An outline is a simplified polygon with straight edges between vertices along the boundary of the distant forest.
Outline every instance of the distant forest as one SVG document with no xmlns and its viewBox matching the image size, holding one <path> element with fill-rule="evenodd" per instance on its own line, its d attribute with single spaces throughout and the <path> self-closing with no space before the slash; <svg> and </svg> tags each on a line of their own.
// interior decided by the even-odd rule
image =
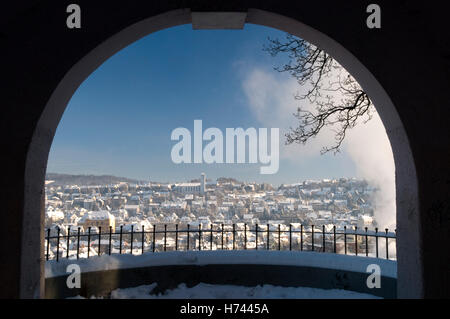
<svg viewBox="0 0 450 319">
<path fill-rule="evenodd" d="M 137 184 L 142 183 L 146 183 L 149 181 L 141 180 L 137 180 L 123 177 L 119 177 L 110 175 L 74 175 L 68 174 L 50 173 L 46 173 L 46 180 L 55 181 L 50 185 L 98 185 L 115 184 L 121 182 L 135 183 Z"/>
<path fill-rule="evenodd" d="M 46 173 L 46 181 L 53 181 L 52 186 L 75 185 L 101 185 L 116 184 L 121 182 L 125 182 L 135 184 L 139 184 L 148 183 L 150 180 L 140 180 L 132 179 L 124 177 L 119 177 L 111 175 L 74 175 L 70 174 L 50 173 Z M 233 178 L 225 177 L 221 177 L 216 180 L 221 183 L 226 183 L 243 184 L 243 183 Z M 193 179 L 188 182 L 200 182 L 200 179 Z M 158 183 L 157 181 L 153 181 L 151 182 Z"/>
</svg>

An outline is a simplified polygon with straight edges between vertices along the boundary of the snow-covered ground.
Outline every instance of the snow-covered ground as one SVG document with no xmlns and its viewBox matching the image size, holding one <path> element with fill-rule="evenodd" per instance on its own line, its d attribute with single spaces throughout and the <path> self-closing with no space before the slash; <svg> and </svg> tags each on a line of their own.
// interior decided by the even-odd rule
<svg viewBox="0 0 450 319">
<path fill-rule="evenodd" d="M 201 283 L 193 287 L 189 288 L 184 284 L 180 284 L 177 288 L 173 289 L 167 290 L 162 294 L 151 294 L 152 289 L 156 286 L 156 283 L 149 285 L 144 285 L 132 288 L 118 289 L 111 291 L 110 299 L 254 299 L 280 299 L 284 298 L 297 299 L 381 299 L 373 295 L 338 289 L 323 289 L 303 287 L 284 287 L 268 285 L 249 287 L 229 285 L 216 285 Z M 77 295 L 76 299 L 82 299 L 83 297 Z"/>
<path fill-rule="evenodd" d="M 397 278 L 397 265 L 396 261 L 366 257 L 339 255 L 340 254 L 297 251 L 261 251 L 237 250 L 235 251 L 178 251 L 153 253 L 149 252 L 139 256 L 128 254 L 104 255 L 92 257 L 88 259 L 61 259 L 58 263 L 54 260 L 46 262 L 45 269 L 45 277 L 53 277 L 67 275 L 66 269 L 68 264 L 78 264 L 83 272 L 142 267 L 169 265 L 197 265 L 220 264 L 251 264 L 284 265 L 303 266 L 342 270 L 366 273 L 367 266 L 371 264 L 376 264 L 380 266 L 382 276 Z"/>
<path fill-rule="evenodd" d="M 153 253 L 147 253 L 140 255 L 123 254 L 95 256 L 88 259 L 62 259 L 58 262 L 54 261 L 46 261 L 45 270 L 46 277 L 52 277 L 69 275 L 66 271 L 68 264 L 78 264 L 83 272 L 144 267 L 166 265 L 197 265 L 220 264 L 250 264 L 287 265 L 313 267 L 367 273 L 367 265 L 376 264 L 380 266 L 382 276 L 397 278 L 397 265 L 396 261 L 366 257 L 348 256 L 329 253 L 277 251 L 253 251 L 180 251 Z M 269 285 L 250 287 L 227 285 L 214 285 L 203 283 L 188 289 L 184 283 L 174 289 L 167 290 L 161 295 L 150 294 L 156 283 L 131 288 L 118 289 L 111 291 L 111 298 L 177 298 L 181 299 L 198 298 L 234 298 L 238 299 L 253 298 L 321 298 L 378 298 L 372 295 L 337 289 L 324 289 L 304 287 L 281 287 Z"/>
</svg>

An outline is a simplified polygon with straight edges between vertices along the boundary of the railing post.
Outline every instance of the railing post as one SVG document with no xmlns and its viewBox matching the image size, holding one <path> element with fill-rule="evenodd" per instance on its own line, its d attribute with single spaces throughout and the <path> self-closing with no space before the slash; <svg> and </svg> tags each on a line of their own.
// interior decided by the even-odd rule
<svg viewBox="0 0 450 319">
<path fill-rule="evenodd" d="M 357 257 L 358 255 L 358 248 L 357 233 L 357 226 L 355 226 L 355 253 Z"/>
<path fill-rule="evenodd" d="M 213 246 L 213 224 L 211 224 L 210 227 L 211 232 L 210 235 L 210 249 L 212 252 Z"/>
<path fill-rule="evenodd" d="M 244 223 L 244 250 L 248 249 L 247 248 L 247 225 L 248 224 Z"/>
<path fill-rule="evenodd" d="M 224 248 L 224 225 L 222 222 L 221 227 L 221 241 L 222 251 Z"/>
<path fill-rule="evenodd" d="M 388 228 L 385 229 L 386 235 L 386 259 L 389 259 L 388 244 Z"/>
<path fill-rule="evenodd" d="M 88 238 L 87 253 L 87 258 L 91 257 L 90 256 L 90 247 L 91 231 L 91 227 L 89 227 L 88 230 Z"/>
<path fill-rule="evenodd" d="M 279 223 L 278 228 L 278 250 L 281 250 L 281 226 Z"/>
<path fill-rule="evenodd" d="M 268 223 L 267 226 L 267 250 L 270 250 L 270 227 Z"/>
<path fill-rule="evenodd" d="M 178 248 L 178 224 L 176 224 L 175 227 L 175 249 L 177 252 Z"/>
<path fill-rule="evenodd" d="M 300 241 L 301 251 L 303 251 L 303 226 L 301 223 L 300 228 L 301 229 L 300 232 L 301 236 Z"/>
<path fill-rule="evenodd" d="M 109 248 L 108 246 L 109 250 L 109 255 L 111 255 L 112 251 L 112 226 L 109 226 Z"/>
<path fill-rule="evenodd" d="M 101 226 L 99 226 L 99 233 L 98 248 L 98 254 L 100 257 L 101 251 Z"/>
<path fill-rule="evenodd" d="M 315 249 L 314 244 L 314 227 L 316 226 L 312 225 L 311 231 L 312 235 L 311 234 L 312 242 L 312 251 L 316 250 Z"/>
<path fill-rule="evenodd" d="M 255 233 L 255 250 L 258 250 L 258 224 L 256 224 Z"/>
<path fill-rule="evenodd" d="M 59 253 L 60 237 L 60 229 L 58 225 L 57 228 L 57 243 L 56 258 L 57 263 L 59 260 Z"/>
<path fill-rule="evenodd" d="M 396 248 L 397 234 L 396 229 L 394 229 L 395 239 L 395 246 Z"/>
<path fill-rule="evenodd" d="M 166 250 L 167 246 L 167 224 L 165 224 L 164 227 L 164 246 L 163 250 L 166 251 L 167 249 Z"/>
<path fill-rule="evenodd" d="M 120 226 L 119 242 L 119 254 L 122 254 L 122 241 L 123 229 L 123 225 Z"/>
<path fill-rule="evenodd" d="M 366 249 L 366 257 L 368 257 L 368 236 L 367 231 L 368 233 L 368 227 L 365 227 L 365 233 Z"/>
<path fill-rule="evenodd" d="M 344 226 L 344 247 L 345 255 L 347 255 L 347 239 L 346 226 Z"/>
<path fill-rule="evenodd" d="M 68 226 L 67 240 L 66 251 L 66 256 L 67 260 L 69 258 L 70 244 L 70 226 Z"/>
<path fill-rule="evenodd" d="M 338 252 L 337 251 L 336 244 L 336 227 L 334 224 L 333 229 L 333 237 L 334 253 Z"/>
<path fill-rule="evenodd" d="M 322 239 L 323 249 L 322 249 L 324 253 L 326 251 L 325 247 L 326 243 L 325 238 L 325 225 L 322 225 Z"/>
<path fill-rule="evenodd" d="M 155 252 L 156 244 L 156 224 L 154 224 L 153 227 L 153 243 L 152 252 Z"/>
<path fill-rule="evenodd" d="M 144 227 L 146 226 L 142 225 L 142 231 L 141 246 L 141 254 L 145 253 L 144 252 L 144 249 L 145 235 Z"/>
<path fill-rule="evenodd" d="M 292 248 L 292 224 L 289 224 L 289 249 L 291 252 Z"/>
<path fill-rule="evenodd" d="M 379 256 L 378 240 L 378 228 L 375 228 L 375 232 L 376 232 L 375 236 L 376 240 L 376 258 L 380 257 Z"/>
<path fill-rule="evenodd" d="M 78 227 L 77 240 L 77 260 L 79 259 L 79 255 L 80 239 L 80 227 Z"/>
<path fill-rule="evenodd" d="M 50 228 L 48 228 L 47 233 L 47 248 L 46 259 L 47 261 L 49 260 L 49 256 L 50 240 Z"/>
<path fill-rule="evenodd" d="M 236 226 L 233 222 L 233 231 L 232 229 L 233 235 L 232 233 L 233 241 L 233 245 L 232 243 L 233 247 L 232 245 L 233 250 L 235 250 L 235 226 Z"/>
<path fill-rule="evenodd" d="M 190 235 L 190 224 L 187 224 L 187 251 L 189 251 L 189 246 L 190 238 L 189 233 Z"/>
<path fill-rule="evenodd" d="M 201 233 L 202 229 L 201 228 L 201 224 L 199 224 L 199 229 L 198 227 L 199 235 L 199 251 L 201 251 Z"/>
<path fill-rule="evenodd" d="M 133 239 L 134 235 L 133 237 L 134 229 L 134 225 L 131 225 L 130 243 L 130 252 L 133 256 L 133 243 L 134 237 Z"/>
</svg>

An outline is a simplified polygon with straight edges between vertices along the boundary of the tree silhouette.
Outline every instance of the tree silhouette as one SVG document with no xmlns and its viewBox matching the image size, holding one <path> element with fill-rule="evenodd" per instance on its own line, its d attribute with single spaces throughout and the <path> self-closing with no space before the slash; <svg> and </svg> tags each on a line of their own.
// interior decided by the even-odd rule
<svg viewBox="0 0 450 319">
<path fill-rule="evenodd" d="M 304 144 L 312 138 L 316 137 L 325 127 L 331 128 L 335 133 L 335 141 L 334 145 L 322 147 L 321 154 L 331 151 L 339 152 L 348 130 L 354 127 L 361 121 L 365 123 L 371 119 L 375 110 L 369 97 L 355 80 L 336 60 L 323 50 L 302 39 L 296 37 L 290 34 L 286 34 L 286 38 L 282 40 L 268 38 L 269 42 L 264 48 L 271 56 L 286 55 L 289 61 L 281 66 L 274 69 L 280 72 L 287 72 L 295 78 L 305 93 L 295 95 L 295 99 L 307 102 L 307 107 L 299 107 L 294 115 L 299 121 L 298 126 L 290 129 L 286 135 L 286 144 L 299 143 Z"/>
</svg>

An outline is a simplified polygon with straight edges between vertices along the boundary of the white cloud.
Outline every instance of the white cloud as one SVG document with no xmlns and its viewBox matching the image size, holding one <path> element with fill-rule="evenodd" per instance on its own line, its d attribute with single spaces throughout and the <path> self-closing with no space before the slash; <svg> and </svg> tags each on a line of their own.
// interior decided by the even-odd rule
<svg viewBox="0 0 450 319">
<path fill-rule="evenodd" d="M 300 101 L 294 99 L 294 95 L 305 93 L 298 90 L 301 89 L 295 79 L 284 76 L 258 68 L 254 68 L 248 72 L 244 78 L 242 86 L 248 101 L 248 105 L 255 116 L 261 124 L 270 127 L 276 127 L 280 128 L 280 136 L 284 137 L 285 134 L 289 131 L 289 127 L 296 127 L 297 121 L 293 115 L 296 111 Z M 281 142 L 280 153 L 281 158 L 297 161 L 302 158 L 313 157 L 317 156 L 323 146 L 333 139 L 334 133 L 329 130 L 320 133 L 314 140 L 314 143 L 308 143 L 304 145 L 285 145 Z"/>
<path fill-rule="evenodd" d="M 366 124 L 361 123 L 349 132 L 342 146 L 342 152 L 348 154 L 353 161 L 357 169 L 358 176 L 366 179 L 373 185 L 380 188 L 375 199 L 376 209 L 376 219 L 381 227 L 395 228 L 395 167 L 391 147 L 384 127 L 378 115 L 374 114 L 373 119 Z M 295 127 L 297 121 L 293 115 L 301 102 L 294 99 L 294 94 L 302 94 L 301 90 L 307 89 L 301 88 L 294 79 L 260 67 L 253 67 L 242 73 L 242 86 L 250 109 L 262 126 L 267 127 L 279 127 L 281 138 L 288 131 L 290 126 Z M 333 146 L 335 133 L 331 130 L 327 129 L 305 145 L 285 145 L 281 141 L 280 146 L 280 157 L 294 162 L 300 162 L 304 159 L 320 156 L 320 150 L 325 146 Z M 304 108 L 308 105 L 300 105 Z"/>
<path fill-rule="evenodd" d="M 356 164 L 358 174 L 380 189 L 376 194 L 375 201 L 376 206 L 375 211 L 376 215 L 376 219 L 380 227 L 394 229 L 396 223 L 395 218 L 396 214 L 395 179 L 395 165 L 391 146 L 384 127 L 378 114 L 374 114 L 374 116 L 368 123 L 358 125 L 350 131 L 344 145 L 345 150 Z"/>
</svg>

